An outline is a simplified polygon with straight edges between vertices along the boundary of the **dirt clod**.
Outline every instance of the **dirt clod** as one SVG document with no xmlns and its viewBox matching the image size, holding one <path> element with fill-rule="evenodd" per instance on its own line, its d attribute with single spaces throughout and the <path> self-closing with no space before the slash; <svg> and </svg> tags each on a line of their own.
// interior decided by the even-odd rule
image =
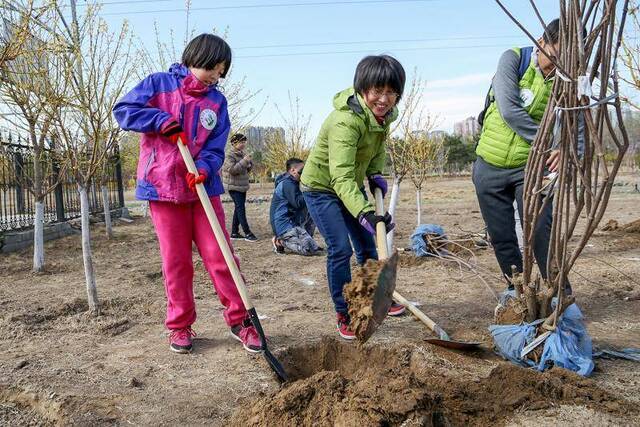
<svg viewBox="0 0 640 427">
<path fill-rule="evenodd" d="M 356 271 L 351 282 L 344 287 L 344 296 L 349 306 L 350 328 L 355 334 L 358 340 L 363 341 L 366 339 L 365 335 L 371 321 L 373 321 L 373 297 L 377 286 L 379 273 L 385 262 L 368 259 L 361 269 Z"/>
</svg>

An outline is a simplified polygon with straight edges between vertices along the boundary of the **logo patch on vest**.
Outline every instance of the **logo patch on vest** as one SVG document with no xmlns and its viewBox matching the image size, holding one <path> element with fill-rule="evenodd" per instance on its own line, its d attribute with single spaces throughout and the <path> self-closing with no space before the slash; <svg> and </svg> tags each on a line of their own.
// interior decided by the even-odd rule
<svg viewBox="0 0 640 427">
<path fill-rule="evenodd" d="M 213 110 L 209 109 L 204 109 L 200 114 L 200 121 L 203 127 L 208 130 L 212 130 L 215 126 L 217 122 L 217 118 L 216 114 Z"/>
<path fill-rule="evenodd" d="M 534 99 L 534 95 L 532 91 L 528 88 L 522 88 L 520 91 L 520 95 L 521 103 L 522 107 L 527 107 L 531 105 Z"/>
</svg>

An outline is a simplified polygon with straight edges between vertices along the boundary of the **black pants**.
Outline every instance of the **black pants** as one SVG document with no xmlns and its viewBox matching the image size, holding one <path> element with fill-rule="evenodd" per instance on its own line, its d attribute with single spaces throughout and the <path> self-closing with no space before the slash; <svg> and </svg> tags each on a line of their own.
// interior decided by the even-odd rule
<svg viewBox="0 0 640 427">
<path fill-rule="evenodd" d="M 523 266 L 522 256 L 516 235 L 513 202 L 516 201 L 521 221 L 523 217 L 524 168 L 504 169 L 492 166 L 479 157 L 474 164 L 472 177 L 481 212 L 502 273 L 507 277 L 511 277 L 511 266 L 515 265 L 518 271 L 522 272 Z M 547 203 L 542 215 L 538 220 L 534 234 L 533 249 L 539 270 L 543 278 L 547 278 L 547 260 L 552 221 L 552 203 Z"/>
<path fill-rule="evenodd" d="M 234 203 L 234 210 L 232 222 L 231 234 L 239 234 L 239 226 L 241 225 L 245 235 L 252 234 L 247 220 L 245 207 L 246 199 L 246 192 L 242 192 L 230 190 L 228 192 Z"/>
</svg>

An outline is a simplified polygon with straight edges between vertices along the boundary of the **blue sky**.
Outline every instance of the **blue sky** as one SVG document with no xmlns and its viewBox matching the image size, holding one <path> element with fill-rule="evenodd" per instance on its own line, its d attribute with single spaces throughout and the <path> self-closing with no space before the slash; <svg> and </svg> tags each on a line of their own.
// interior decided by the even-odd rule
<svg viewBox="0 0 640 427">
<path fill-rule="evenodd" d="M 351 85 L 356 64 L 366 54 L 388 53 L 400 60 L 410 75 L 415 67 L 426 82 L 424 97 L 426 110 L 440 117 L 439 129 L 451 130 L 453 122 L 478 113 L 483 104 L 484 97 L 499 56 L 505 49 L 528 44 L 522 33 L 492 0 L 453 0 L 370 2 L 359 0 L 337 4 L 333 1 L 297 0 L 247 0 L 221 1 L 193 0 L 188 26 L 197 33 L 209 31 L 213 28 L 229 28 L 228 40 L 234 52 L 233 78 L 246 77 L 247 87 L 262 90 L 253 106 L 259 106 L 268 100 L 265 108 L 254 124 L 261 125 L 278 125 L 282 122 L 274 104 L 278 104 L 283 111 L 288 111 L 288 92 L 300 98 L 303 113 L 311 115 L 310 136 L 315 136 L 320 125 L 332 107 L 333 94 Z M 113 26 L 126 18 L 139 38 L 148 46 L 153 45 L 153 21 L 157 22 L 166 41 L 171 28 L 178 35 L 179 43 L 183 42 L 186 26 L 186 12 L 156 12 L 161 9 L 184 9 L 186 3 L 182 0 L 147 2 L 132 1 L 103 6 L 102 14 Z M 504 0 L 505 5 L 537 36 L 543 31 L 527 0 Z M 557 17 L 557 0 L 537 0 L 545 21 Z M 196 9 L 222 7 L 213 11 Z M 288 4 L 285 8 L 273 4 Z M 242 7 L 255 5 L 268 7 Z"/>
</svg>

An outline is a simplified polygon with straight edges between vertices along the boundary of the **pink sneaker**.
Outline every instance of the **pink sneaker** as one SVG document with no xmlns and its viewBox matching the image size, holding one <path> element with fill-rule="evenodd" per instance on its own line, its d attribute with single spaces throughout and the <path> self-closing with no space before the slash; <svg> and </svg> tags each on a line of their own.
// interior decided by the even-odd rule
<svg viewBox="0 0 640 427">
<path fill-rule="evenodd" d="M 192 350 L 192 337 L 196 337 L 196 333 L 189 327 L 184 328 L 171 330 L 169 338 L 170 342 L 170 349 L 175 352 L 181 354 L 190 353 Z"/>
<path fill-rule="evenodd" d="M 242 343 L 245 350 L 250 353 L 260 353 L 262 350 L 262 344 L 258 333 L 255 328 L 247 318 L 243 323 L 231 327 L 231 333 L 233 337 Z"/>
<path fill-rule="evenodd" d="M 391 316 L 398 316 L 403 315 L 406 309 L 405 306 L 402 305 L 395 302 L 392 302 L 392 304 L 388 311 L 388 315 Z"/>
<path fill-rule="evenodd" d="M 350 320 L 347 314 L 337 313 L 337 324 L 336 326 L 339 334 L 343 339 L 348 340 L 353 340 L 356 338 L 354 333 L 349 328 L 349 324 Z"/>
</svg>

